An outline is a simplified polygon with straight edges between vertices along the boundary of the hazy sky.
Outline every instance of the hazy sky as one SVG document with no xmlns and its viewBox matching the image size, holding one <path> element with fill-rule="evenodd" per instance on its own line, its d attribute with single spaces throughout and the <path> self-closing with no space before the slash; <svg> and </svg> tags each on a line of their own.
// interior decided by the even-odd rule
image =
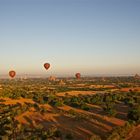
<svg viewBox="0 0 140 140">
<path fill-rule="evenodd" d="M 140 73 L 140 0 L 0 0 L 0 74 L 6 74 L 11 69 L 16 70 L 18 74 L 40 74 L 55 75 L 53 74 L 62 75 L 72 75 L 76 72 L 80 71 L 83 75 L 110 74 L 131 74 Z M 47 74 L 42 65 L 46 62 L 51 62 L 51 68 Z"/>
</svg>

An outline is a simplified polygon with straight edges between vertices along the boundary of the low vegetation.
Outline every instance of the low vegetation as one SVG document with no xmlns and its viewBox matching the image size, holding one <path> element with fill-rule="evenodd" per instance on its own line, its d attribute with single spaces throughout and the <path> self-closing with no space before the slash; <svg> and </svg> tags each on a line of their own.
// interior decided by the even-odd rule
<svg viewBox="0 0 140 140">
<path fill-rule="evenodd" d="M 0 99 L 0 129 L 1 127 L 0 135 L 0 139 L 4 140 L 7 139 L 11 140 L 26 139 L 60 139 L 73 140 L 79 139 L 102 140 L 118 140 L 125 139 L 134 128 L 136 126 L 140 123 L 140 91 L 135 89 L 139 89 L 140 80 L 137 80 L 131 77 L 112 77 L 102 81 L 102 78 L 87 78 L 79 80 L 71 79 L 62 79 L 51 82 L 46 79 L 38 79 L 16 80 L 1 80 Z M 74 91 L 85 92 L 85 94 L 69 95 L 69 93 Z M 60 80 L 66 83 L 62 85 L 58 83 Z M 65 94 L 62 96 L 57 96 L 63 92 Z M 89 94 L 90 91 L 96 93 L 94 94 Z"/>
</svg>

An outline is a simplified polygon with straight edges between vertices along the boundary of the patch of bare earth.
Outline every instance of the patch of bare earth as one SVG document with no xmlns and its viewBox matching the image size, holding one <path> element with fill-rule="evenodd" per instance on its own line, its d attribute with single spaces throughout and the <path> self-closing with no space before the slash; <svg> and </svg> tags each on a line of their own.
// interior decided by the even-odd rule
<svg viewBox="0 0 140 140">
<path fill-rule="evenodd" d="M 46 128 L 47 129 L 50 127 L 55 126 L 59 128 L 63 134 L 73 133 L 72 134 L 74 135 L 74 139 L 77 140 L 79 139 L 84 140 L 89 140 L 89 138 L 93 135 L 99 135 L 104 140 L 108 133 L 109 132 L 115 127 L 124 125 L 125 121 L 122 120 L 118 118 L 110 117 L 105 116 L 107 115 L 101 114 L 102 110 L 100 106 L 93 105 L 87 104 L 92 107 L 92 110 L 88 111 L 86 111 L 65 105 L 62 107 L 53 107 L 47 104 L 44 105 L 40 105 L 40 107 L 46 107 L 44 108 L 48 111 L 47 112 L 42 114 L 38 111 L 36 111 L 33 107 L 31 108 L 27 111 L 16 117 L 17 120 L 22 124 L 26 124 L 30 126 L 32 129 L 32 127 L 36 127 L 40 124 Z M 17 100 L 8 98 L 0 98 L 4 100 L 5 100 L 4 104 L 14 104 L 18 103 L 22 104 L 26 103 L 30 103 L 34 104 L 34 103 L 31 99 L 27 99 L 21 98 Z M 79 114 L 84 114 L 85 116 L 89 116 L 89 118 L 87 119 L 78 119 L 78 120 L 72 117 L 69 113 L 70 110 L 73 110 Z M 78 91 L 69 92 L 72 94 L 70 95 L 74 95 L 78 96 L 80 94 L 95 94 L 95 92 L 87 91 L 82 91 L 84 92 Z M 64 92 L 61 96 L 65 96 Z"/>
<path fill-rule="evenodd" d="M 55 95 L 60 96 L 64 96 L 68 95 L 72 96 L 85 95 L 92 95 L 97 93 L 94 91 L 71 91 L 69 92 L 64 92 L 58 93 Z"/>
<path fill-rule="evenodd" d="M 1 99 L 5 101 L 4 103 L 3 101 L 3 104 L 8 105 L 12 104 L 10 105 L 14 104 L 21 103 L 19 104 L 29 103 L 33 104 L 35 102 L 31 99 L 27 99 L 23 98 L 16 99 L 6 98 L 0 98 Z"/>
<path fill-rule="evenodd" d="M 138 91 L 136 92 L 140 91 L 140 87 L 134 87 L 136 88 L 131 87 L 133 88 L 129 87 L 131 88 L 124 88 L 120 89 L 120 91 L 125 92 L 129 92 L 130 90 L 134 91 Z"/>
<path fill-rule="evenodd" d="M 28 124 L 32 129 L 32 127 L 36 127 L 38 124 L 42 124 L 47 130 L 50 127 L 55 126 L 59 128 L 63 134 L 73 133 L 75 140 L 79 139 L 84 140 L 89 139 L 92 135 L 96 133 L 96 134 L 100 134 L 102 131 L 102 134 L 104 134 L 109 130 L 105 130 L 101 127 L 97 125 L 94 125 L 95 122 L 91 120 L 88 121 L 84 120 L 78 121 L 64 114 L 60 113 L 51 113 L 41 114 L 38 112 L 28 111 L 17 117 L 16 118 L 19 122 L 23 124 Z"/>
<path fill-rule="evenodd" d="M 135 128 L 133 132 L 131 133 L 129 138 L 126 140 L 140 140 L 140 124 L 139 126 Z"/>
</svg>

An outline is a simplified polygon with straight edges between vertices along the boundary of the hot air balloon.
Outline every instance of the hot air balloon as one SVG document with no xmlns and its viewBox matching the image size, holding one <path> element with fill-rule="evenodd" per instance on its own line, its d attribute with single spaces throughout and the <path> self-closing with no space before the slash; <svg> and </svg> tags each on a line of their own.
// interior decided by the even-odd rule
<svg viewBox="0 0 140 140">
<path fill-rule="evenodd" d="M 76 73 L 75 75 L 77 79 L 80 79 L 81 78 L 81 74 L 80 73 Z"/>
<path fill-rule="evenodd" d="M 49 63 L 45 63 L 44 66 L 44 67 L 47 71 L 50 67 L 50 64 Z"/>
<path fill-rule="evenodd" d="M 14 70 L 10 70 L 12 71 L 9 71 L 9 75 L 12 79 L 13 78 L 16 76 L 16 72 Z"/>
</svg>

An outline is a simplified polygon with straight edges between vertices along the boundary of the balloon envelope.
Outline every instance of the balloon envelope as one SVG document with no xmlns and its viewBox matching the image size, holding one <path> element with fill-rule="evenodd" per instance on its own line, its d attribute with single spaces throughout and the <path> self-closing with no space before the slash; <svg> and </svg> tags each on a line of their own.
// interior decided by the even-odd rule
<svg viewBox="0 0 140 140">
<path fill-rule="evenodd" d="M 47 71 L 50 67 L 50 64 L 49 63 L 45 63 L 44 66 L 44 67 Z"/>
<path fill-rule="evenodd" d="M 12 70 L 13 71 L 9 71 L 9 75 L 12 79 L 13 78 L 16 76 L 16 72 Z"/>
<path fill-rule="evenodd" d="M 81 74 L 80 73 L 76 73 L 75 75 L 77 79 L 80 79 L 81 78 Z"/>
</svg>

